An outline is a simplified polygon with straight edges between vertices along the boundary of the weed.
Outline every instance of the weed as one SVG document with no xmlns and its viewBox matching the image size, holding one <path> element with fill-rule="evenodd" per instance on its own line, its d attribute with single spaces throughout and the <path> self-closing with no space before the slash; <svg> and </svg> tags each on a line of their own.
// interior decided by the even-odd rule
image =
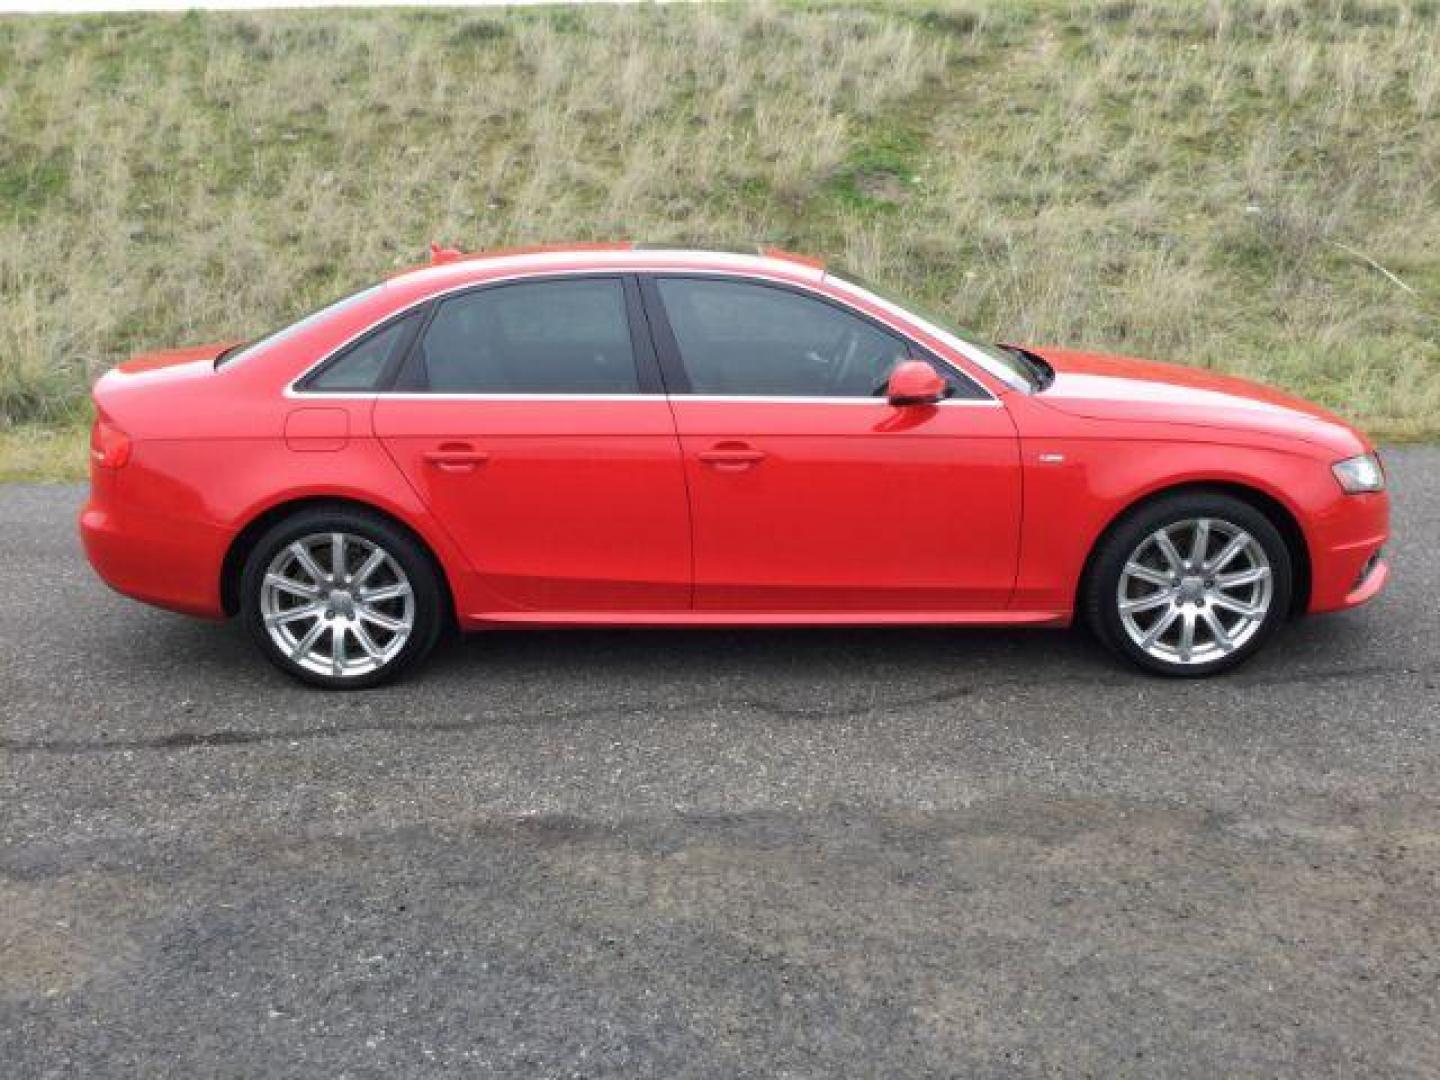
<svg viewBox="0 0 1440 1080">
<path fill-rule="evenodd" d="M 1382 436 L 1440 436 L 1440 11 L 1422 0 L 1120 0 L 1097 5 L 1070 0 L 938 0 L 913 4 L 747 4 L 519 9 L 482 17 L 453 10 L 0 18 L 0 426 L 14 426 L 6 456 L 48 424 L 66 431 L 85 414 L 85 387 L 101 371 L 138 349 L 257 334 L 420 257 L 432 238 L 469 248 L 617 237 L 702 245 L 761 239 L 824 255 L 990 336 L 1156 355 L 1259 377 L 1338 408 Z"/>
</svg>

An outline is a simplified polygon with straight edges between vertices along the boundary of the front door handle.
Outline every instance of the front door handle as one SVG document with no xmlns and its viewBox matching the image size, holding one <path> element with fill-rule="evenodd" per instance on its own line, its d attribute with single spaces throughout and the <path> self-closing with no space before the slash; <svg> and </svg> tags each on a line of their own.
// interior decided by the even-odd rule
<svg viewBox="0 0 1440 1080">
<path fill-rule="evenodd" d="M 698 460 L 715 468 L 730 471 L 734 471 L 746 469 L 762 461 L 767 456 L 764 452 L 742 443 L 722 444 L 697 454 Z"/>
<path fill-rule="evenodd" d="M 488 461 L 490 456 L 487 452 L 477 450 L 470 444 L 443 444 L 439 449 L 425 452 L 422 456 L 425 462 L 445 472 L 469 472 Z"/>
</svg>

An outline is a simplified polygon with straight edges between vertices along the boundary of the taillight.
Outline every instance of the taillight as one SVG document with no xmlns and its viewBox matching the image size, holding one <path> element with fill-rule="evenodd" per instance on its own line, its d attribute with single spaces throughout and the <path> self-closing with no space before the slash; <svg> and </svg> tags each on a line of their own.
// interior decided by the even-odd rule
<svg viewBox="0 0 1440 1080">
<path fill-rule="evenodd" d="M 130 458 L 132 445 L 129 436 L 117 427 L 103 418 L 97 417 L 92 427 L 91 440 L 91 459 L 98 467 L 117 469 L 123 467 Z"/>
</svg>

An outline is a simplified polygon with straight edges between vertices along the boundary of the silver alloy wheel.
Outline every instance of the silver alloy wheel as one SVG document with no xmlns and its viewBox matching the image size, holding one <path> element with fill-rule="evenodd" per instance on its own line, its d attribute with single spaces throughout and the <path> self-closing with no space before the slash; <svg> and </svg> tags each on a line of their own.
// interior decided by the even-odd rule
<svg viewBox="0 0 1440 1080">
<path fill-rule="evenodd" d="M 1131 641 L 1151 657 L 1173 664 L 1193 665 L 1214 661 L 1244 646 L 1261 628 L 1271 607 L 1274 577 L 1268 557 L 1257 539 L 1234 523 L 1214 518 L 1195 518 L 1172 523 L 1155 530 L 1134 549 L 1122 570 L 1116 592 L 1120 620 Z"/>
<path fill-rule="evenodd" d="M 377 670 L 395 658 L 409 639 L 414 628 L 415 604 L 411 583 L 397 561 L 376 543 L 351 533 L 330 532 L 307 535 L 283 547 L 269 563 L 261 588 L 260 613 L 271 640 L 293 662 L 309 671 L 336 678 L 354 677 Z"/>
</svg>

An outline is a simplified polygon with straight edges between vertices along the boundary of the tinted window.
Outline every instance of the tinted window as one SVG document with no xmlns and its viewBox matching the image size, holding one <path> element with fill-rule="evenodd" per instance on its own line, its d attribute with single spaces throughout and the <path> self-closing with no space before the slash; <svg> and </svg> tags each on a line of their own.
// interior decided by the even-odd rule
<svg viewBox="0 0 1440 1080">
<path fill-rule="evenodd" d="M 876 286 L 847 271 L 836 270 L 826 274 L 828 278 L 869 293 L 874 298 L 930 323 L 930 330 L 938 336 L 948 336 L 967 346 L 983 358 L 982 366 L 1006 382 L 1019 388 L 1034 388 L 1034 378 L 1027 365 L 1012 352 L 994 343 L 986 341 L 973 332 L 955 327 L 946 316 L 925 310 L 912 302 L 891 296 Z M 969 383 L 975 392 L 967 396 L 989 397 L 984 391 Z"/>
<path fill-rule="evenodd" d="M 422 338 L 420 360 L 430 391 L 468 393 L 639 393 L 639 385 L 621 281 L 613 278 L 522 283 L 488 288 L 443 301 Z"/>
<path fill-rule="evenodd" d="M 306 389 L 336 391 L 364 391 L 373 390 L 395 351 L 402 346 L 414 316 L 407 316 L 376 332 L 351 347 L 332 361 L 306 384 Z"/>
<path fill-rule="evenodd" d="M 908 356 L 907 342 L 861 318 L 822 301 L 764 285 L 703 279 L 661 278 L 657 283 L 693 394 L 726 395 L 864 397 L 883 395 L 892 368 Z"/>
</svg>

